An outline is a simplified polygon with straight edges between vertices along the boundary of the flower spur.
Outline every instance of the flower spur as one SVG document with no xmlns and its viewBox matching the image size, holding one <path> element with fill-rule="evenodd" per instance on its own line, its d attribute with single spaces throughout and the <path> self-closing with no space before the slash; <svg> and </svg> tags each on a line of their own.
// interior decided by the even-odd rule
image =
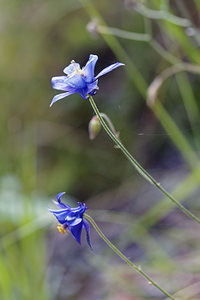
<svg viewBox="0 0 200 300">
<path fill-rule="evenodd" d="M 82 229 L 85 228 L 86 232 L 87 241 L 88 245 L 92 248 L 91 246 L 89 232 L 90 230 L 89 225 L 86 220 L 83 219 L 85 210 L 87 209 L 86 205 L 82 203 L 78 203 L 78 207 L 74 208 L 72 208 L 68 205 L 65 204 L 61 202 L 61 198 L 65 193 L 66 192 L 61 192 L 63 193 L 59 193 L 56 197 L 57 199 L 58 200 L 53 202 L 61 209 L 59 210 L 55 210 L 49 209 L 50 212 L 54 214 L 60 224 L 57 229 L 62 233 L 68 232 L 68 231 L 72 233 L 73 236 L 80 245 L 81 243 L 81 237 Z"/>
<path fill-rule="evenodd" d="M 109 66 L 105 68 L 96 76 L 94 76 L 94 71 L 96 63 L 99 56 L 91 54 L 88 61 L 85 66 L 81 69 L 79 64 L 72 61 L 70 65 L 66 67 L 63 71 L 67 76 L 58 76 L 52 78 L 52 87 L 57 90 L 65 91 L 65 93 L 62 93 L 55 96 L 54 97 L 50 105 L 51 106 L 57 101 L 70 95 L 78 92 L 83 99 L 88 99 L 89 95 L 94 95 L 98 89 L 98 78 L 115 69 L 115 68 L 125 65 L 122 63 L 116 63 Z"/>
</svg>

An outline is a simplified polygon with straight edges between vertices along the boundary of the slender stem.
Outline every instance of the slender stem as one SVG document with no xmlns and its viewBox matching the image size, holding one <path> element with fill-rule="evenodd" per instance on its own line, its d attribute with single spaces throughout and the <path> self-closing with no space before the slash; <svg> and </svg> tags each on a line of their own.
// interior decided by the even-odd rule
<svg viewBox="0 0 200 300">
<path fill-rule="evenodd" d="M 113 35 L 120 38 L 132 40 L 136 41 L 149 42 L 149 43 L 156 52 L 160 54 L 163 58 L 172 64 L 176 64 L 181 62 L 181 60 L 172 55 L 170 52 L 161 47 L 157 41 L 152 38 L 152 36 L 151 27 L 149 30 L 149 26 L 146 26 L 147 33 L 142 34 L 119 29 L 117 28 L 109 27 L 96 24 L 97 26 L 98 33 L 109 35 Z M 144 19 L 147 20 L 147 18 Z"/>
<path fill-rule="evenodd" d="M 101 117 L 105 120 L 113 133 L 114 133 L 115 137 L 117 137 L 119 140 L 119 132 L 117 132 L 112 122 L 108 116 L 104 113 L 100 113 Z"/>
<path fill-rule="evenodd" d="M 90 103 L 100 122 L 102 126 L 109 136 L 125 155 L 132 164 L 141 175 L 152 184 L 156 187 L 168 198 L 178 207 L 187 215 L 193 219 L 195 221 L 200 224 L 200 219 L 194 215 L 180 203 L 169 193 L 161 186 L 161 184 L 154 179 L 137 161 L 128 151 L 125 147 L 116 137 L 107 125 L 103 118 L 102 118 L 100 113 L 92 97 L 92 96 L 89 95 L 89 99 Z"/>
<path fill-rule="evenodd" d="M 171 23 L 175 24 L 179 26 L 186 27 L 191 26 L 191 22 L 187 19 L 176 16 L 165 10 L 153 10 L 148 8 L 141 3 L 137 3 L 134 8 L 138 13 L 148 18 L 156 20 L 165 20 Z"/>
<path fill-rule="evenodd" d="M 166 50 L 154 39 L 152 39 L 149 43 L 154 50 L 162 57 L 167 61 L 172 64 L 176 64 L 181 62 L 182 61 L 170 53 L 171 52 Z"/>
<path fill-rule="evenodd" d="M 149 86 L 147 92 L 147 105 L 152 107 L 157 97 L 158 92 L 164 81 L 173 75 L 184 71 L 196 74 L 199 74 L 200 72 L 200 68 L 198 65 L 189 63 L 185 63 L 181 62 L 181 63 L 171 66 L 163 71 L 157 76 L 156 76 L 152 82 Z"/>
<path fill-rule="evenodd" d="M 137 272 L 139 273 L 148 280 L 148 283 L 153 285 L 169 298 L 173 300 L 175 300 L 175 298 L 162 288 L 143 271 L 142 270 L 140 266 L 137 267 L 134 263 L 129 260 L 116 246 L 114 246 L 102 232 L 96 223 L 89 215 L 85 214 L 84 213 L 84 217 L 89 221 L 100 236 L 115 253 L 123 260 L 129 265 Z"/>
<path fill-rule="evenodd" d="M 99 24 L 97 28 L 99 33 L 103 34 L 114 35 L 118 37 L 132 40 L 139 41 L 147 42 L 150 41 L 151 37 L 149 34 L 145 33 L 130 32 L 125 30 L 117 29 L 119 28 L 107 27 Z"/>
</svg>

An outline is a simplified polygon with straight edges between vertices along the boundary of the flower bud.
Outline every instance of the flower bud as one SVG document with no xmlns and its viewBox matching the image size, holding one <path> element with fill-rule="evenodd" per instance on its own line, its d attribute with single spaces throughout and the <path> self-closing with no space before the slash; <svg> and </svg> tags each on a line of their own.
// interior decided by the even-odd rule
<svg viewBox="0 0 200 300">
<path fill-rule="evenodd" d="M 90 34 L 92 38 L 97 38 L 99 33 L 98 28 L 98 23 L 99 23 L 97 19 L 95 19 L 91 20 L 87 25 L 86 28 L 89 33 Z"/>
<path fill-rule="evenodd" d="M 90 140 L 96 139 L 94 138 L 97 136 L 101 129 L 101 125 L 99 120 L 97 116 L 93 116 L 89 123 L 88 129 L 89 133 L 89 136 Z"/>
</svg>

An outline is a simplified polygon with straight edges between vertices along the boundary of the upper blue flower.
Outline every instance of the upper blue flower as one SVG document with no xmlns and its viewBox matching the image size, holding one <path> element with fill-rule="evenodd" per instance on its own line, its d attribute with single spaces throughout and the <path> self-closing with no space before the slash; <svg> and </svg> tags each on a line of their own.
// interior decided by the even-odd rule
<svg viewBox="0 0 200 300">
<path fill-rule="evenodd" d="M 70 231 L 78 243 L 81 244 L 81 238 L 82 228 L 84 227 L 86 231 L 87 241 L 90 247 L 91 247 L 90 239 L 89 234 L 89 229 L 90 231 L 89 224 L 83 218 L 84 213 L 87 208 L 85 204 L 81 203 L 78 203 L 78 207 L 74 208 L 72 208 L 68 205 L 65 204 L 61 202 L 61 198 L 65 193 L 66 192 L 61 192 L 63 193 L 59 193 L 56 197 L 58 202 L 54 201 L 56 205 L 61 209 L 59 210 L 55 210 L 49 209 L 50 212 L 54 214 L 58 221 L 61 225 L 58 226 L 59 231 L 63 233 L 69 231 Z"/>
<path fill-rule="evenodd" d="M 58 76 L 52 78 L 52 87 L 57 90 L 65 91 L 65 93 L 57 94 L 53 99 L 50 105 L 51 106 L 57 101 L 65 97 L 75 93 L 79 93 L 82 98 L 88 99 L 88 95 L 92 95 L 96 94 L 98 80 L 97 79 L 102 76 L 120 66 L 125 65 L 121 63 L 116 63 L 109 66 L 105 68 L 96 76 L 94 76 L 94 71 L 96 63 L 99 56 L 91 54 L 88 61 L 85 66 L 81 69 L 79 64 L 72 61 L 70 65 L 66 67 L 63 71 L 67 76 Z"/>
</svg>

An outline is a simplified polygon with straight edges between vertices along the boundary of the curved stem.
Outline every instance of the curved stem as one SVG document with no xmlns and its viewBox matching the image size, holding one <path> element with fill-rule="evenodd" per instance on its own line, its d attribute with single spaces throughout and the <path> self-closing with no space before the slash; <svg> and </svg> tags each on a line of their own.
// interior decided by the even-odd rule
<svg viewBox="0 0 200 300">
<path fill-rule="evenodd" d="M 112 122 L 108 116 L 104 113 L 100 113 L 101 117 L 105 120 L 113 133 L 118 140 L 120 141 L 119 136 L 119 132 L 117 132 Z M 115 147 L 119 148 L 118 147 L 117 144 Z"/>
<path fill-rule="evenodd" d="M 150 9 L 145 6 L 141 3 L 137 3 L 134 8 L 134 10 L 138 12 L 140 14 L 148 18 L 156 20 L 165 20 L 173 24 L 183 27 L 187 27 L 191 26 L 191 24 L 190 20 L 183 18 L 177 16 L 172 14 L 168 11 L 164 10 L 156 10 Z"/>
<path fill-rule="evenodd" d="M 118 133 L 117 132 L 115 129 L 113 124 L 108 116 L 104 113 L 100 113 L 101 117 L 105 119 L 105 120 L 108 124 L 110 128 L 115 135 L 116 137 Z"/>
<path fill-rule="evenodd" d="M 161 184 L 154 179 L 137 161 L 128 151 L 125 147 L 116 137 L 107 125 L 103 118 L 102 117 L 93 99 L 89 94 L 89 99 L 90 103 L 100 122 L 102 126 L 109 136 L 125 155 L 132 164 L 141 175 L 152 184 L 156 187 L 168 198 L 178 207 L 187 215 L 193 219 L 195 221 L 200 224 L 200 219 L 194 215 L 180 203 L 169 193 L 161 186 Z"/>
<path fill-rule="evenodd" d="M 196 74 L 199 74 L 200 72 L 200 67 L 197 65 L 189 63 L 185 63 L 181 62 L 181 63 L 171 66 L 163 71 L 157 76 L 156 76 L 152 82 L 149 86 L 147 92 L 147 105 L 151 107 L 152 106 L 153 106 L 157 96 L 158 92 L 164 81 L 173 75 L 178 73 L 184 71 Z"/>
<path fill-rule="evenodd" d="M 176 57 L 170 53 L 170 51 L 165 50 L 156 40 L 152 38 L 152 39 L 149 43 L 152 48 L 163 58 L 171 64 L 176 64 L 181 63 L 181 60 Z"/>
<path fill-rule="evenodd" d="M 148 280 L 148 283 L 153 285 L 169 298 L 173 300 L 175 300 L 176 299 L 161 287 L 153 280 L 143 271 L 142 270 L 140 266 L 137 267 L 134 263 L 129 260 L 116 246 L 114 246 L 102 232 L 96 223 L 89 215 L 85 214 L 84 215 L 84 216 L 91 224 L 97 232 L 99 235 L 112 250 L 123 260 L 129 265 L 137 272 L 139 273 Z"/>
</svg>

